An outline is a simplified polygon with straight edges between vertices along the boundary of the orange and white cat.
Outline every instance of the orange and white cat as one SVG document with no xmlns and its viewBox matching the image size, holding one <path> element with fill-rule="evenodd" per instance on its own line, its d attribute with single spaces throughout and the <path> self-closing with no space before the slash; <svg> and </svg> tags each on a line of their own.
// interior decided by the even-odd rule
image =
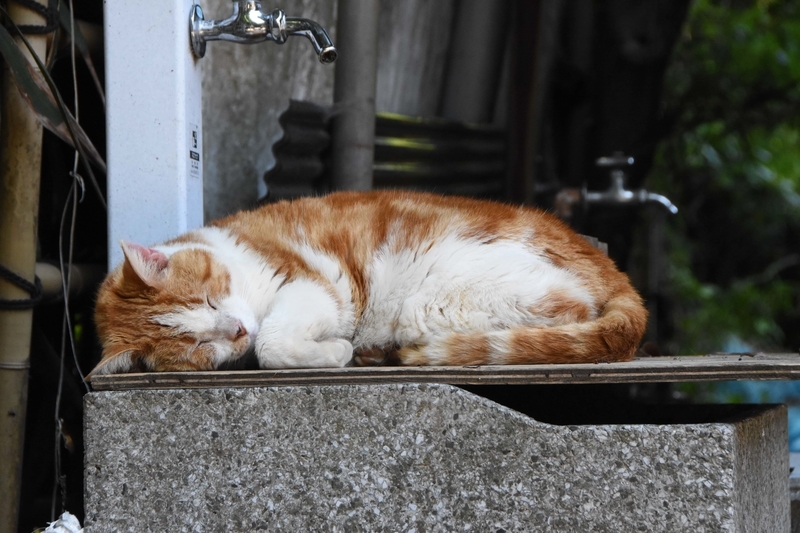
<svg viewBox="0 0 800 533">
<path fill-rule="evenodd" d="M 404 365 L 458 365 L 568 363 L 625 360 L 632 359 L 646 327 L 646 311 L 627 277 L 616 269 L 613 262 L 554 217 L 534 209 L 468 199 L 407 192 L 349 192 L 273 204 L 236 214 L 152 248 L 123 242 L 125 261 L 107 277 L 99 292 L 95 317 L 104 355 L 93 374 L 145 371 L 212 370 L 253 350 L 261 368 L 336 367 L 381 363 L 385 355 Z"/>
</svg>

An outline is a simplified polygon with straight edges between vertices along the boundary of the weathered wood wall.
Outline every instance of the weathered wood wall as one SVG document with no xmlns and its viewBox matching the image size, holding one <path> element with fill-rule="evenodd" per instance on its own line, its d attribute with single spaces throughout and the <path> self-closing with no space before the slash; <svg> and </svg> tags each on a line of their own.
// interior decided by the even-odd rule
<svg viewBox="0 0 800 533">
<path fill-rule="evenodd" d="M 376 104 L 377 110 L 419 116 L 434 116 L 438 114 L 443 86 L 456 0 L 381 0 L 381 10 L 379 22 L 379 60 Z"/>
</svg>

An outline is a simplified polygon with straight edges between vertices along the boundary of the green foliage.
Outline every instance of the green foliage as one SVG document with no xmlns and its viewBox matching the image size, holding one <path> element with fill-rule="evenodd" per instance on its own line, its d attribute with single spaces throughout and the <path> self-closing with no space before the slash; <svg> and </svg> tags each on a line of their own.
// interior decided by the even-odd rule
<svg viewBox="0 0 800 533">
<path fill-rule="evenodd" d="M 800 2 L 765 0 L 747 2 L 698 0 L 693 4 L 683 36 L 676 48 L 665 86 L 664 117 L 669 134 L 659 148 L 650 185 L 676 199 L 682 211 L 668 226 L 670 289 L 675 304 L 674 337 L 667 347 L 671 352 L 696 353 L 723 350 L 726 341 L 735 337 L 761 348 L 784 348 L 796 350 L 800 342 L 800 190 Z"/>
</svg>

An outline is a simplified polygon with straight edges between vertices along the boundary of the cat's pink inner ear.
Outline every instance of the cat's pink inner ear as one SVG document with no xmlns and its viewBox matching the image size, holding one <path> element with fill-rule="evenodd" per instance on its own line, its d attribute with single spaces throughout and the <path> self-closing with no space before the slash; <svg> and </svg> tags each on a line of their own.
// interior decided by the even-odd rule
<svg viewBox="0 0 800 533">
<path fill-rule="evenodd" d="M 125 265 L 130 267 L 138 278 L 147 285 L 158 289 L 163 282 L 164 276 L 164 271 L 167 267 L 169 261 L 167 256 L 163 252 L 134 243 L 124 241 L 120 241 L 121 246 L 125 257 Z"/>
</svg>

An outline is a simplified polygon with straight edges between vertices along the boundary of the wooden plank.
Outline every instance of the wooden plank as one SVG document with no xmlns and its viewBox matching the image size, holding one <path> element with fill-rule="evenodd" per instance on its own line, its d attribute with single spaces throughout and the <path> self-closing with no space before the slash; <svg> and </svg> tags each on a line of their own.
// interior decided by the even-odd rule
<svg viewBox="0 0 800 533">
<path fill-rule="evenodd" d="M 340 369 L 261 370 L 235 371 L 147 373 L 108 375 L 98 375 L 92 379 L 92 387 L 97 390 L 254 387 L 397 383 L 445 383 L 458 385 L 537 384 L 581 384 L 748 380 L 789 380 L 800 379 L 800 354 L 767 354 L 747 355 L 727 354 L 722 355 L 657 357 L 637 359 L 629 362 L 563 365 L 533 365 L 446 367 L 355 367 Z"/>
</svg>

